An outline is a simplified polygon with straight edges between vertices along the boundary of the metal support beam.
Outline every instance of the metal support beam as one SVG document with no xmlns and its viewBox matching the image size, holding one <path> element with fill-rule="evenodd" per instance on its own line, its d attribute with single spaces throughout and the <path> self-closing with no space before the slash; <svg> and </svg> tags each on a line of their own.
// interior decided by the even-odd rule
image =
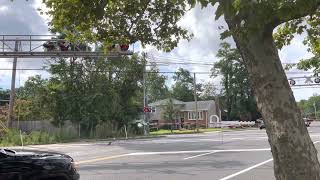
<svg viewBox="0 0 320 180">
<path fill-rule="evenodd" d="M 109 52 L 104 52 L 103 50 L 95 51 L 89 48 L 85 43 L 73 42 L 69 42 L 65 39 L 60 39 L 55 36 L 49 35 L 0 35 L 0 42 L 2 46 L 0 53 L 0 58 L 59 58 L 82 57 L 118 57 L 124 55 L 132 55 L 133 52 L 126 50 L 121 50 L 120 45 L 116 46 L 109 50 Z M 15 51 L 13 46 L 16 41 L 20 41 L 18 42 L 21 43 L 19 52 Z"/>
<path fill-rule="evenodd" d="M 76 57 L 107 57 L 111 58 L 114 57 L 114 58 L 125 55 L 130 55 L 134 54 L 130 51 L 126 52 L 110 52 L 106 54 L 102 52 L 96 52 L 76 51 L 62 51 L 42 52 L 31 52 L 27 51 L 29 52 L 0 52 L 0 58 L 55 58 L 59 57 L 63 58 Z"/>
</svg>

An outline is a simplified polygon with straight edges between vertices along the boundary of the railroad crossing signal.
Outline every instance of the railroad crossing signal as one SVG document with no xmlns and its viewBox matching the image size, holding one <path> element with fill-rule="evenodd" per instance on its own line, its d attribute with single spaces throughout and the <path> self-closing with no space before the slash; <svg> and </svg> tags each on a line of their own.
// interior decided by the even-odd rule
<svg viewBox="0 0 320 180">
<path fill-rule="evenodd" d="M 11 86 L 8 119 L 7 123 L 7 127 L 10 127 L 11 125 L 13 110 L 14 101 L 15 85 L 16 70 L 17 62 L 17 58 L 52 58 L 83 57 L 81 58 L 88 57 L 96 58 L 100 57 L 103 58 L 120 57 L 124 55 L 131 55 L 134 53 L 129 50 L 129 45 L 125 44 L 116 44 L 110 47 L 112 51 L 107 53 L 100 51 L 95 51 L 90 48 L 85 44 L 79 42 L 75 43 L 68 42 L 67 40 L 58 38 L 53 35 L 0 35 L 0 58 L 14 58 L 12 71 Z"/>
<path fill-rule="evenodd" d="M 151 108 L 149 107 L 144 107 L 143 111 L 145 112 L 143 113 L 151 112 Z"/>
<path fill-rule="evenodd" d="M 289 82 L 290 86 L 294 86 L 296 84 L 295 80 L 291 79 L 289 79 Z"/>
</svg>

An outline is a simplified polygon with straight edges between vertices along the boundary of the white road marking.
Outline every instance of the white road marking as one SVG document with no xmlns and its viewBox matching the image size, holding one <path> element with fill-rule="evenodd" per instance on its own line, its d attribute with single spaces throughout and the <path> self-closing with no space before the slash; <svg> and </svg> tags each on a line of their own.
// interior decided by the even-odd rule
<svg viewBox="0 0 320 180">
<path fill-rule="evenodd" d="M 244 173 L 258 167 L 263 165 L 269 162 L 273 161 L 273 158 L 267 160 L 252 166 L 238 172 L 225 177 L 221 179 L 218 180 L 228 180 L 234 177 Z M 320 141 L 317 141 L 313 142 L 313 144 L 316 144 L 320 142 Z"/>
<path fill-rule="evenodd" d="M 260 163 L 250 167 L 238 172 L 225 177 L 221 179 L 218 180 L 228 180 L 234 177 L 244 173 L 258 167 L 263 165 L 274 160 L 273 159 L 272 157 L 271 159 L 269 159 Z"/>
<path fill-rule="evenodd" d="M 151 155 L 160 155 L 175 154 L 183 154 L 198 153 L 206 153 L 214 151 L 212 150 L 200 150 L 196 151 L 171 151 L 155 152 L 143 152 L 131 153 L 128 155 L 133 156 Z"/>
<path fill-rule="evenodd" d="M 193 159 L 194 158 L 203 156 L 211 154 L 216 153 L 216 151 L 211 151 L 213 152 L 210 152 L 202 154 L 197 155 L 184 158 L 184 160 Z"/>
<path fill-rule="evenodd" d="M 231 140 L 244 140 L 246 138 L 231 138 Z"/>
<path fill-rule="evenodd" d="M 175 154 L 184 154 L 201 153 L 210 153 L 214 152 L 218 153 L 227 152 L 248 152 L 265 151 L 270 151 L 270 148 L 264 148 L 260 149 L 235 149 L 217 150 L 204 150 L 186 151 L 169 151 L 151 152 L 143 152 L 131 153 L 127 155 L 134 156 L 151 155 L 158 155 Z"/>
<path fill-rule="evenodd" d="M 313 142 L 313 144 L 316 144 L 320 142 L 320 141 L 317 141 Z"/>
</svg>

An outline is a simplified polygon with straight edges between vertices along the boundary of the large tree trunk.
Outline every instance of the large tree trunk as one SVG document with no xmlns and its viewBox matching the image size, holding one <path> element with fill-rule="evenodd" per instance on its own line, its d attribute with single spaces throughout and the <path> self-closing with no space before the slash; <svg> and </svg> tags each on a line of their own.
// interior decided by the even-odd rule
<svg viewBox="0 0 320 180">
<path fill-rule="evenodd" d="M 276 180 L 315 180 L 320 179 L 320 168 L 317 156 L 317 151 L 314 146 L 309 135 L 294 98 L 293 93 L 289 85 L 279 57 L 277 48 L 275 47 L 272 35 L 272 28 L 263 32 L 256 31 L 254 34 L 249 34 L 233 35 L 236 43 L 245 61 L 259 110 L 262 114 L 265 123 L 271 149 L 274 159 L 274 169 Z"/>
</svg>

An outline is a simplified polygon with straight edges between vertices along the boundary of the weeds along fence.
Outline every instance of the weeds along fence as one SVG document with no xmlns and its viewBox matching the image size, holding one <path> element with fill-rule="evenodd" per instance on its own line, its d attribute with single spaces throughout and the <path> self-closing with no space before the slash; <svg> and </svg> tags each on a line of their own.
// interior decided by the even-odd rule
<svg viewBox="0 0 320 180">
<path fill-rule="evenodd" d="M 63 126 L 59 127 L 54 126 L 51 122 L 47 121 L 19 121 L 21 122 L 13 121 L 13 127 L 27 134 L 29 134 L 34 131 L 45 132 L 51 135 L 54 135 L 58 137 L 58 139 L 65 140 L 79 138 L 97 138 L 101 139 L 106 138 L 110 138 L 125 137 L 127 132 L 127 136 L 133 136 L 140 135 L 143 133 L 142 129 L 133 124 L 125 128 L 120 128 L 120 129 L 110 122 L 106 122 L 100 123 L 94 128 L 89 130 L 83 127 L 79 127 L 79 124 L 75 124 L 70 121 L 66 121 Z"/>
</svg>

